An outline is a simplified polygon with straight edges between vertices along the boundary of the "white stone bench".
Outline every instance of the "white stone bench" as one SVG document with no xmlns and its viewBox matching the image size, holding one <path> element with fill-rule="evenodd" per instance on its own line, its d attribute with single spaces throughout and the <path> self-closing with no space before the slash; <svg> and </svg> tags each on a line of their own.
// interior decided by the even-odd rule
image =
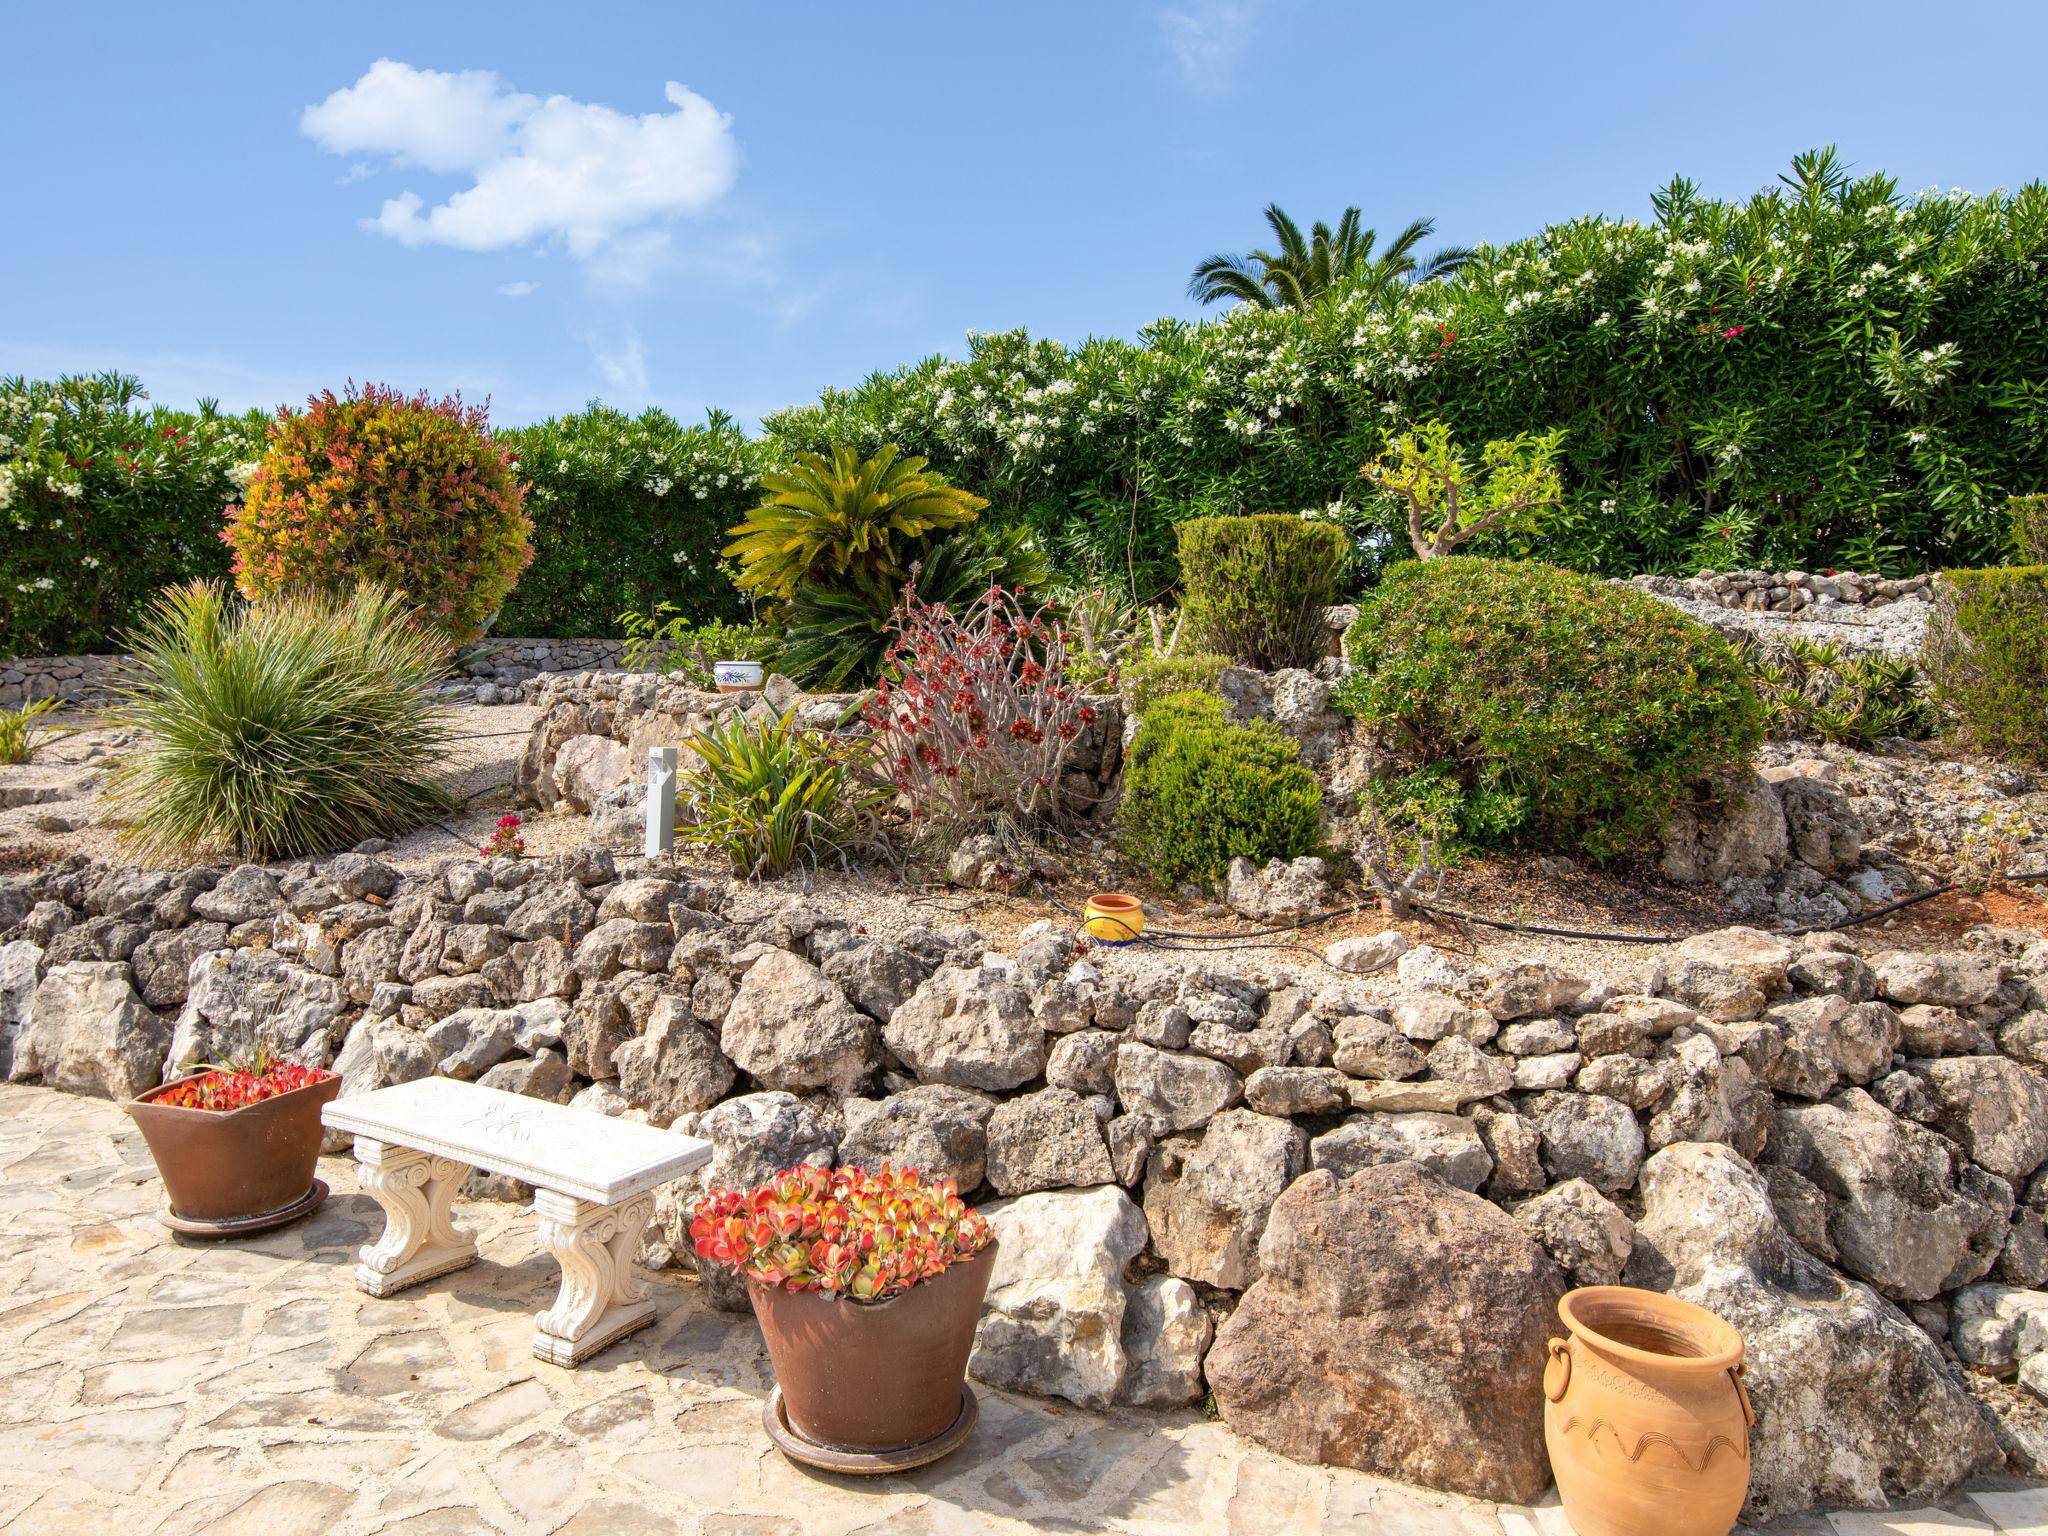
<svg viewBox="0 0 2048 1536">
<path fill-rule="evenodd" d="M 652 1320 L 656 1309 L 634 1267 L 638 1245 L 652 1214 L 654 1189 L 706 1163 L 713 1149 L 703 1140 L 450 1078 L 432 1077 L 336 1100 L 323 1108 L 323 1124 L 354 1136 L 360 1186 L 384 1208 L 387 1227 L 378 1241 L 361 1249 L 358 1288 L 378 1298 L 476 1262 L 476 1242 L 451 1221 L 452 1202 L 472 1168 L 504 1175 L 534 1186 L 540 1238 L 562 1268 L 561 1288 L 553 1307 L 537 1315 L 533 1353 L 545 1361 L 569 1367 Z"/>
</svg>

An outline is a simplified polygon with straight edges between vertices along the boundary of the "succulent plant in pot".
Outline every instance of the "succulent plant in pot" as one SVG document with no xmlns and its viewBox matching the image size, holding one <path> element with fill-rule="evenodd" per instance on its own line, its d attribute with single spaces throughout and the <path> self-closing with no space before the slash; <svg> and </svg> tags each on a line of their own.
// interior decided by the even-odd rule
<svg viewBox="0 0 2048 1536">
<path fill-rule="evenodd" d="M 260 1048 L 249 1060 L 210 1067 L 155 1088 L 122 1105 L 144 1135 L 165 1187 L 167 1204 L 160 1218 L 171 1230 L 194 1236 L 226 1237 L 269 1230 L 312 1212 L 325 1198 L 327 1187 L 314 1176 L 322 1138 L 320 1110 L 339 1093 L 343 1079 L 329 1070 L 278 1061 Z"/>
<path fill-rule="evenodd" d="M 964 1377 L 997 1248 L 988 1223 L 961 1201 L 953 1183 L 884 1165 L 879 1172 L 797 1166 L 750 1190 L 712 1190 L 694 1208 L 690 1231 L 697 1254 L 743 1277 L 778 1381 L 763 1414 L 766 1431 L 786 1454 L 812 1465 L 848 1473 L 887 1473 L 930 1462 L 956 1448 L 972 1431 L 978 1410 Z"/>
</svg>

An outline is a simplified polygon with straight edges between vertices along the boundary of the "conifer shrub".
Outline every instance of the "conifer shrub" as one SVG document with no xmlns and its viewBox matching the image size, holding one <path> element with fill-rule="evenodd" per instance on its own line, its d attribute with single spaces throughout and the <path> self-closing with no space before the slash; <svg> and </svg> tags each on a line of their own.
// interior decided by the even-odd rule
<svg viewBox="0 0 2048 1536">
<path fill-rule="evenodd" d="M 1156 701 L 1179 693 L 1215 693 L 1224 668 L 1231 664 L 1229 658 L 1212 652 L 1193 652 L 1168 656 L 1148 655 L 1128 663 L 1122 670 L 1121 685 L 1134 711 L 1141 713 Z"/>
<path fill-rule="evenodd" d="M 1937 703 L 1956 736 L 1981 751 L 2036 763 L 2048 763 L 2048 564 L 2024 567 L 1945 571 L 1938 576 L 1926 645 L 1927 666 Z"/>
<path fill-rule="evenodd" d="M 1692 784 L 1744 766 L 1765 735 L 1765 710 L 1735 649 L 1715 633 L 1647 594 L 1540 564 L 1455 557 L 1398 564 L 1366 598 L 1348 639 L 1354 670 L 1336 697 L 1361 718 L 1377 723 L 1424 765 L 1445 764 L 1468 794 L 1486 796 L 1494 832 L 1605 859 L 1655 835 Z"/>
<path fill-rule="evenodd" d="M 1324 651 L 1324 611 L 1348 563 L 1345 535 L 1334 523 L 1290 514 L 1195 518 L 1178 525 L 1179 554 L 1183 585 L 1182 606 L 1196 643 L 1244 665 L 1270 670 L 1311 665 Z"/>
<path fill-rule="evenodd" d="M 1266 721 L 1236 724 L 1228 719 L 1222 701 L 1210 694 L 1172 694 L 1151 707 L 1126 758 L 1123 799 L 1118 810 L 1118 827 L 1125 852 L 1164 883 L 1221 881 L 1234 857 L 1291 859 L 1312 852 L 1319 839 L 1321 787 L 1313 774 L 1298 762 L 1298 745 Z"/>
<path fill-rule="evenodd" d="M 458 395 L 436 400 L 370 384 L 338 397 L 330 390 L 310 398 L 304 412 L 281 412 L 270 428 L 268 448 L 240 506 L 231 506 L 221 537 L 231 551 L 237 587 L 252 600 L 299 588 L 344 593 L 365 582 L 393 591 L 456 644 L 474 640 L 500 608 L 533 556 L 524 491 L 505 449 L 492 440 L 484 408 L 464 405 Z"/>
</svg>

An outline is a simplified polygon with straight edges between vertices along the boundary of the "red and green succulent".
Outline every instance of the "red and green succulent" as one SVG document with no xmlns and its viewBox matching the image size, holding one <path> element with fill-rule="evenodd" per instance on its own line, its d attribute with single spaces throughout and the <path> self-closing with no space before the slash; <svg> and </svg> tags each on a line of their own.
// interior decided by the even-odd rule
<svg viewBox="0 0 2048 1536">
<path fill-rule="evenodd" d="M 695 1204 L 690 1230 L 697 1255 L 763 1284 L 878 1303 L 898 1295 L 985 1250 L 992 1238 L 987 1221 L 961 1201 L 952 1179 L 930 1180 L 915 1169 L 894 1169 L 886 1163 L 881 1169 L 793 1167 L 751 1190 L 714 1189 Z"/>
<path fill-rule="evenodd" d="M 171 1088 L 153 1102 L 169 1106 L 221 1112 L 231 1111 L 323 1082 L 336 1075 L 323 1068 L 271 1061 L 267 1056 L 259 1056 L 253 1063 L 218 1065 Z"/>
</svg>

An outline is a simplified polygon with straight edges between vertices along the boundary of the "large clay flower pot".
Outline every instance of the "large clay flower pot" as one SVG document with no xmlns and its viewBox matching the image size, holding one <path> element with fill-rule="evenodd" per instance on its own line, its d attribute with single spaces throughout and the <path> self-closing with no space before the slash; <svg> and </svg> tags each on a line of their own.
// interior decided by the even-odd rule
<svg viewBox="0 0 2048 1536">
<path fill-rule="evenodd" d="M 873 1304 L 829 1298 L 816 1291 L 790 1291 L 747 1278 L 746 1285 L 767 1346 L 789 1427 L 808 1447 L 870 1460 L 871 1466 L 848 1461 L 839 1471 L 885 1471 L 916 1461 L 882 1464 L 902 1453 L 959 1443 L 947 1435 L 972 1413 L 964 1381 L 981 1307 L 995 1262 L 996 1244 L 992 1241 L 982 1252 L 886 1301 Z"/>
<path fill-rule="evenodd" d="M 343 1081 L 338 1074 L 228 1112 L 190 1108 L 154 1102 L 191 1077 L 166 1083 L 122 1105 L 141 1129 L 168 1195 L 166 1224 L 183 1233 L 220 1236 L 268 1229 L 312 1210 L 325 1190 L 314 1177 L 323 1134 L 319 1111 L 339 1093 Z"/>
<path fill-rule="evenodd" d="M 1746 1495 L 1750 1471 L 1748 1429 L 1754 1420 L 1742 1378 L 1743 1341 L 1731 1325 L 1705 1309 L 1659 1293 L 1624 1287 L 1591 1287 L 1572 1290 L 1558 1304 L 1570 1340 L 1552 1339 L 1544 1380 L 1546 1445 L 1565 1512 L 1577 1536 L 1727 1536 Z"/>
</svg>

